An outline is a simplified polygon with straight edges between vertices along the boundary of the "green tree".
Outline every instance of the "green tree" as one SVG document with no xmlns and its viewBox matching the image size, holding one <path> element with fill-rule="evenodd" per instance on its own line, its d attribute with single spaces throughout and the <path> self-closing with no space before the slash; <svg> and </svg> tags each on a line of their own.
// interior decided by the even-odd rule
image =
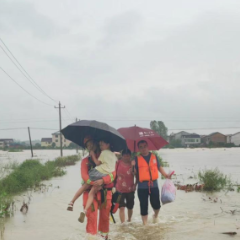
<svg viewBox="0 0 240 240">
<path fill-rule="evenodd" d="M 71 142 L 68 147 L 69 148 L 77 148 L 77 145 L 75 143 Z"/>
<path fill-rule="evenodd" d="M 35 146 L 35 148 L 41 148 L 41 144 L 40 143 L 36 143 Z"/>
<path fill-rule="evenodd" d="M 56 143 L 54 141 L 52 144 L 53 149 L 54 148 L 56 147 Z"/>
<path fill-rule="evenodd" d="M 167 134 L 168 130 L 164 123 L 162 121 L 158 121 L 154 120 L 150 122 L 150 128 L 156 132 L 165 139 L 167 139 Z"/>
</svg>

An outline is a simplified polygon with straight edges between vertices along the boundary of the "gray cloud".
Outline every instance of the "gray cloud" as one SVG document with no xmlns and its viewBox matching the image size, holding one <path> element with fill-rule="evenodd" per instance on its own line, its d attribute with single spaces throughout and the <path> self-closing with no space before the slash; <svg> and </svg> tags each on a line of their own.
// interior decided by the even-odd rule
<svg viewBox="0 0 240 240">
<path fill-rule="evenodd" d="M 104 30 L 104 38 L 99 42 L 105 46 L 110 46 L 113 44 L 120 44 L 120 45 L 126 42 L 131 40 L 137 32 L 141 29 L 143 22 L 143 17 L 138 13 L 134 11 L 128 11 L 116 16 L 106 20 L 105 23 L 103 30 Z"/>
<path fill-rule="evenodd" d="M 150 6 L 153 13 L 130 3 L 121 9 L 106 8 L 102 11 L 88 16 L 88 12 L 81 12 L 81 4 L 76 10 L 79 14 L 63 16 L 60 22 L 53 7 L 51 16 L 40 10 L 34 5 L 23 1 L 15 4 L 14 16 L 10 11 L 13 3 L 4 1 L 0 9 L 0 25 L 10 47 L 14 46 L 14 52 L 40 85 L 44 89 L 53 97 L 61 100 L 67 107 L 73 117 L 103 120 L 116 127 L 138 124 L 149 128 L 149 119 L 164 120 L 169 128 L 204 127 L 225 127 L 236 126 L 232 123 L 226 123 L 219 121 L 225 119 L 238 120 L 240 116 L 237 111 L 240 98 L 238 91 L 240 85 L 239 80 L 239 49 L 240 33 L 238 29 L 240 22 L 238 11 L 228 4 L 228 11 L 217 9 L 217 1 L 213 3 L 211 11 L 207 11 L 209 6 L 201 1 L 197 9 L 193 5 L 176 10 L 176 15 L 181 21 L 176 23 L 175 18 L 170 19 L 170 15 L 164 12 L 164 8 L 159 8 L 159 12 L 155 10 L 154 5 Z M 0 110 L 0 117 L 5 118 L 20 118 L 55 119 L 57 122 L 34 123 L 30 126 L 58 128 L 58 112 L 51 107 L 42 105 L 24 94 L 0 72 L 0 76 L 4 83 L 5 89 L 0 89 L 1 98 L 9 100 Z M 19 76 L 19 72 L 10 64 L 1 52 L 0 59 L 0 65 L 6 68 L 19 82 L 41 99 L 50 103 L 48 99 L 32 88 Z M 13 27 L 18 18 L 20 19 L 18 27 L 22 31 L 16 31 Z M 21 5 L 26 16 L 17 15 Z M 69 119 L 67 112 L 63 109 L 63 118 Z M 25 32 L 31 35 L 30 39 L 25 39 Z M 42 137 L 44 133 L 38 132 L 35 136 Z M 216 122 L 203 122 L 207 120 L 215 120 Z M 1 9 L 9 9 L 9 14 Z M 17 126 L 24 126 L 28 123 L 22 123 Z M 60 24 L 65 21 L 64 29 Z M 3 126 L 15 126 L 9 123 Z M 173 8 L 167 3 L 169 9 Z M 192 13 L 190 18 L 187 13 Z M 18 103 L 16 109 L 16 98 Z M 70 123 L 66 121 L 63 125 Z"/>
<path fill-rule="evenodd" d="M 67 33 L 65 28 L 61 27 L 45 15 L 37 11 L 33 4 L 28 2 L 22 1 L 15 1 L 11 2 L 11 1 L 2 0 L 0 10 L 0 29 L 5 32 L 10 32 L 8 33 L 14 34 L 20 31 L 25 31 L 30 34 L 36 37 L 45 39 L 60 34 Z"/>
</svg>

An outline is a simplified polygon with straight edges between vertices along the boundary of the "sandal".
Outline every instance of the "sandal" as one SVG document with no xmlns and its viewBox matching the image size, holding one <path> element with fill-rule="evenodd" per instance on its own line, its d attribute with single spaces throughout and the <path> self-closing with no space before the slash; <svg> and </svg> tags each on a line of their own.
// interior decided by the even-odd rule
<svg viewBox="0 0 240 240">
<path fill-rule="evenodd" d="M 78 219 L 79 222 L 83 223 L 84 222 L 85 216 L 86 215 L 85 212 L 82 212 L 81 211 L 80 216 Z"/>
<path fill-rule="evenodd" d="M 68 206 L 67 210 L 69 211 L 73 211 L 73 204 L 75 203 L 71 202 L 68 204 Z"/>
</svg>

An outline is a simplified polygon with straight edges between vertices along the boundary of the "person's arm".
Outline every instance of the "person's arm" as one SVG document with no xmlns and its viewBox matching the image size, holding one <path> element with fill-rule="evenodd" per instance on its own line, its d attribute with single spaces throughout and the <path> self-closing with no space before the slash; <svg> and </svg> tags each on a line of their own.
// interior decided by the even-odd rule
<svg viewBox="0 0 240 240">
<path fill-rule="evenodd" d="M 103 163 L 97 159 L 95 154 L 92 150 L 90 153 L 90 155 L 92 158 L 92 159 L 97 166 L 101 165 Z M 100 156 L 101 156 L 101 155 L 100 154 Z"/>
<path fill-rule="evenodd" d="M 84 182 L 91 185 L 94 183 L 89 179 L 88 168 L 88 158 L 84 158 L 81 163 L 81 176 Z"/>
<path fill-rule="evenodd" d="M 165 172 L 164 168 L 160 165 L 160 161 L 158 157 L 156 155 L 158 167 L 159 172 L 166 178 L 169 178 L 168 174 Z"/>
<path fill-rule="evenodd" d="M 99 180 L 97 180 L 92 184 L 98 186 L 105 184 L 103 185 L 107 185 L 113 182 L 116 176 L 116 171 L 113 172 L 105 176 L 101 179 Z"/>
<path fill-rule="evenodd" d="M 131 161 L 132 169 L 132 173 L 136 176 L 137 175 L 138 167 L 137 161 L 137 157 L 135 157 L 135 159 Z"/>
<path fill-rule="evenodd" d="M 165 178 L 169 178 L 168 174 L 167 174 L 162 166 L 159 167 L 159 171 Z"/>
</svg>

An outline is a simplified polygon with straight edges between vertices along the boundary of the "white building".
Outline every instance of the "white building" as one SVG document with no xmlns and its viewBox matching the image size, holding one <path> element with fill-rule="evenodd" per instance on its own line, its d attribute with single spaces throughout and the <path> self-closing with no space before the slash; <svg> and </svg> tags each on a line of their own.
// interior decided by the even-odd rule
<svg viewBox="0 0 240 240">
<path fill-rule="evenodd" d="M 56 147 L 60 147 L 60 132 L 56 132 L 52 134 L 52 143 L 55 143 Z M 62 137 L 62 146 L 64 147 L 68 147 L 70 144 L 72 142 L 64 138 L 63 134 Z"/>
<path fill-rule="evenodd" d="M 41 147 L 48 147 L 52 146 L 52 138 L 42 138 L 41 141 Z"/>
<path fill-rule="evenodd" d="M 200 135 L 199 135 L 195 133 L 190 133 L 183 131 L 180 132 L 175 134 L 170 135 L 170 138 L 175 140 L 179 140 L 181 141 L 181 145 L 184 147 L 188 147 L 197 145 L 201 143 L 201 139 Z"/>
<path fill-rule="evenodd" d="M 192 134 L 186 134 L 182 135 L 182 137 L 181 142 L 183 146 L 188 147 L 197 145 L 201 143 L 201 139 L 200 135 L 199 135 L 195 133 L 190 133 Z"/>
<path fill-rule="evenodd" d="M 181 140 L 183 135 L 185 135 L 190 134 L 190 133 L 183 131 L 181 131 L 181 132 L 173 134 L 170 135 L 170 138 L 176 140 Z"/>
<path fill-rule="evenodd" d="M 240 132 L 236 133 L 231 136 L 231 143 L 233 143 L 237 146 L 240 146 Z"/>
<path fill-rule="evenodd" d="M 226 134 L 226 142 L 228 143 L 232 143 L 231 139 L 232 135 L 233 134 Z"/>
</svg>

